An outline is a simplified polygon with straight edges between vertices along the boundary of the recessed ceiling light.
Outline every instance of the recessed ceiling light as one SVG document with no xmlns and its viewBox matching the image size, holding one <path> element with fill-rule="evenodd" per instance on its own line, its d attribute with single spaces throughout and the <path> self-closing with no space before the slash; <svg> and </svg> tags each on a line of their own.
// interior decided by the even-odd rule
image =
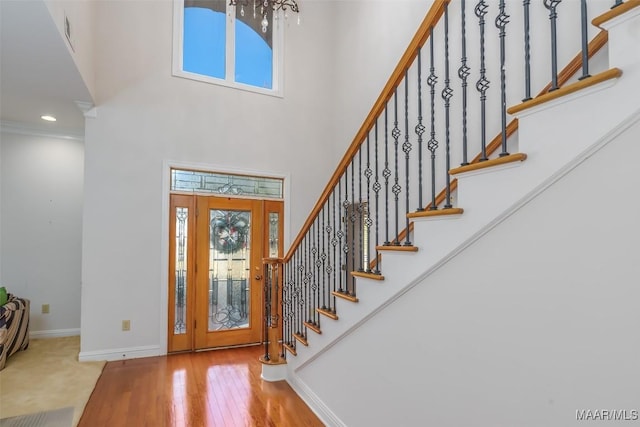
<svg viewBox="0 0 640 427">
<path fill-rule="evenodd" d="M 55 122 L 56 120 L 57 119 L 53 116 L 49 115 L 44 115 L 40 117 L 46 121 Z"/>
</svg>

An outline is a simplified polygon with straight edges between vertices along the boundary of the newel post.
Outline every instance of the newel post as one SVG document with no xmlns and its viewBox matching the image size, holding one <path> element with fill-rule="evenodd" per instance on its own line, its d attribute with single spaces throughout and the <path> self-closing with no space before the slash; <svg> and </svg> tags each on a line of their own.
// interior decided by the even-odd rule
<svg viewBox="0 0 640 427">
<path fill-rule="evenodd" d="M 262 363 L 262 379 L 269 381 L 277 381 L 286 379 L 286 362 L 282 345 L 282 311 L 281 297 L 283 280 L 284 264 L 282 258 L 263 258 L 264 274 L 263 301 L 263 333 L 264 355 L 259 358 Z"/>
</svg>

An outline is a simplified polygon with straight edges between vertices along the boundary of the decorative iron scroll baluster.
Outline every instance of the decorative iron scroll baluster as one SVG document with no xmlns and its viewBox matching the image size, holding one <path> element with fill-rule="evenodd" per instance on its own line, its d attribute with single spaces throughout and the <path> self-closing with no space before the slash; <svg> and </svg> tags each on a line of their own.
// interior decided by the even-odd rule
<svg viewBox="0 0 640 427">
<path fill-rule="evenodd" d="M 313 243 L 312 249 L 313 257 L 313 262 L 312 269 L 315 265 L 315 270 L 313 270 L 313 275 L 312 288 L 314 293 L 314 297 L 312 307 L 312 324 L 317 325 L 318 323 L 318 314 L 315 309 L 316 308 L 320 307 L 320 268 L 321 264 L 319 252 L 319 238 L 320 234 L 319 229 L 319 218 L 316 218 L 312 225 Z"/>
<path fill-rule="evenodd" d="M 588 33 L 587 20 L 588 22 L 587 4 L 586 0 L 581 0 L 581 37 L 582 45 L 581 51 L 582 55 L 582 76 L 578 79 L 581 80 L 590 77 L 589 70 L 588 45 Z"/>
<path fill-rule="evenodd" d="M 551 27 L 551 52 L 552 82 L 549 91 L 553 91 L 558 89 L 557 57 L 557 8 L 562 0 L 544 0 L 543 2 L 545 7 L 549 10 L 549 16 Z"/>
<path fill-rule="evenodd" d="M 297 303 L 296 310 L 297 308 L 295 329 L 297 335 L 302 336 L 304 318 L 304 310 L 306 294 L 304 279 L 305 253 L 304 255 L 305 247 L 305 239 L 303 238 L 296 252 L 297 265 L 296 280 L 299 285 L 296 293 Z"/>
<path fill-rule="evenodd" d="M 391 176 L 391 172 L 389 168 L 388 156 L 388 103 L 385 107 L 384 115 L 385 117 L 385 166 L 383 172 L 383 176 L 385 179 L 385 240 L 384 245 L 390 245 L 389 232 L 389 177 Z"/>
<path fill-rule="evenodd" d="M 395 232 L 392 244 L 396 246 L 400 244 L 398 240 L 399 232 L 399 194 L 401 191 L 401 187 L 399 184 L 399 151 L 398 153 L 399 145 L 399 138 L 401 133 L 398 127 L 398 112 L 397 91 L 397 87 L 394 91 L 394 127 L 392 130 L 392 136 L 394 139 L 394 158 L 395 162 L 394 177 L 394 184 L 392 187 L 392 191 L 394 195 L 395 217 L 394 216 L 395 226 Z"/>
<path fill-rule="evenodd" d="M 338 241 L 337 237 L 338 231 L 336 221 L 336 212 L 335 207 L 336 203 L 336 199 L 335 188 L 331 195 L 332 201 L 333 222 L 332 226 L 333 232 L 333 236 L 331 239 L 331 243 L 333 247 L 333 266 L 332 270 L 333 276 L 333 292 L 337 291 L 337 280 L 338 280 L 336 272 L 340 267 L 340 262 L 337 258 L 337 249 Z M 335 294 L 333 297 L 333 306 L 335 307 L 336 303 Z M 338 203 L 339 205 L 339 198 Z"/>
<path fill-rule="evenodd" d="M 415 128 L 415 132 L 418 137 L 418 206 L 416 210 L 417 212 L 424 211 L 423 198 L 423 135 L 426 129 L 422 122 L 423 121 L 422 110 L 422 71 L 421 56 L 422 48 L 419 48 L 417 57 L 418 61 L 418 74 L 417 78 L 418 86 L 418 123 Z"/>
<path fill-rule="evenodd" d="M 305 254 L 304 275 L 303 282 L 305 286 L 306 301 L 305 306 L 306 313 L 304 313 L 307 322 L 312 323 L 311 313 L 313 309 L 312 308 L 312 296 L 310 283 L 310 279 L 312 275 L 310 269 L 312 265 L 311 258 L 311 250 L 309 233 L 304 237 L 305 249 Z M 302 330 L 304 331 L 303 335 L 306 340 L 306 328 L 302 326 Z M 309 231 L 312 233 L 312 230 Z"/>
<path fill-rule="evenodd" d="M 343 246 L 342 239 L 344 236 L 344 218 L 342 214 L 342 190 L 341 181 L 339 181 L 337 185 L 338 189 L 338 220 L 340 226 L 336 234 L 338 238 L 339 257 L 339 261 L 338 268 L 340 270 L 339 281 L 339 286 L 338 291 L 344 294 L 345 290 L 343 287 L 343 276 L 342 271 L 345 270 L 343 261 L 342 256 L 345 251 Z M 346 174 L 345 177 L 346 180 Z"/>
<path fill-rule="evenodd" d="M 523 0 L 524 12 L 524 40 L 525 62 L 525 96 L 523 102 L 531 99 L 531 85 L 530 52 L 531 48 L 530 43 L 530 0 Z"/>
<path fill-rule="evenodd" d="M 446 199 L 444 208 L 452 208 L 451 195 L 450 176 L 448 172 L 450 168 L 450 100 L 453 94 L 453 90 L 450 86 L 449 63 L 449 41 L 448 8 L 448 3 L 446 3 L 444 11 L 445 55 L 445 85 L 441 95 L 445 103 L 445 161 L 446 165 L 445 170 L 445 187 Z"/>
<path fill-rule="evenodd" d="M 470 74 L 470 69 L 467 64 L 466 45 L 466 0 L 461 0 L 461 12 L 462 46 L 461 65 L 458 71 L 458 75 L 462 82 L 461 86 L 462 88 L 462 147 L 463 151 L 462 155 L 463 157 L 461 165 L 468 165 L 468 149 L 467 126 L 467 98 L 468 100 L 467 92 L 468 82 L 467 80 Z"/>
<path fill-rule="evenodd" d="M 349 239 L 351 240 L 351 268 L 355 269 L 356 260 L 355 239 L 355 233 L 357 232 L 355 228 L 356 218 L 356 212 L 355 207 L 353 201 L 355 201 L 355 182 L 354 173 L 355 169 L 354 158 L 351 158 L 351 202 L 350 211 L 351 231 Z M 355 295 L 355 278 L 347 272 L 351 285 L 346 288 L 351 295 Z"/>
<path fill-rule="evenodd" d="M 437 83 L 437 77 L 435 73 L 434 44 L 433 27 L 431 27 L 429 39 L 430 41 L 430 73 L 427 82 L 430 87 L 430 120 L 431 124 L 430 135 L 430 139 L 427 146 L 431 154 L 431 197 L 430 210 L 437 210 L 438 208 L 436 202 L 436 178 L 435 174 L 436 164 L 436 151 L 439 145 L 436 138 L 435 123 L 435 87 Z"/>
<path fill-rule="evenodd" d="M 475 15 L 479 18 L 480 34 L 480 78 L 476 84 L 476 89 L 480 92 L 481 110 L 481 154 L 480 161 L 484 161 L 488 160 L 486 148 L 486 93 L 489 88 L 490 82 L 486 77 L 485 56 L 485 17 L 487 13 L 488 7 L 484 0 L 480 0 L 475 8 Z"/>
<path fill-rule="evenodd" d="M 409 202 L 410 204 L 409 190 L 410 154 L 412 147 L 409 138 L 409 108 L 408 104 L 409 94 L 409 85 L 408 70 L 406 70 L 404 79 L 405 95 L 404 93 L 405 119 L 405 140 L 402 146 L 403 151 L 405 154 L 405 178 L 406 176 L 405 185 L 405 231 L 406 229 L 404 246 L 411 246 L 412 244 L 410 240 L 409 225 L 409 218 L 407 215 L 409 212 Z"/>
<path fill-rule="evenodd" d="M 359 262 L 358 269 L 359 273 L 364 271 L 363 260 L 363 256 L 362 256 L 364 248 L 363 233 L 363 215 L 362 192 L 362 148 L 358 152 L 358 203 L 356 207 L 357 213 L 358 227 L 357 231 L 358 239 L 358 249 L 357 253 Z"/>
<path fill-rule="evenodd" d="M 375 194 L 375 226 L 375 245 L 376 249 L 375 252 L 376 260 L 375 267 L 373 271 L 375 274 L 379 274 L 379 264 L 380 262 L 378 257 L 379 253 L 377 247 L 379 244 L 379 192 L 381 189 L 381 185 L 379 181 L 378 152 L 378 121 L 376 120 L 374 131 L 375 139 L 375 147 L 374 151 L 375 155 L 375 181 L 373 187 Z"/>
<path fill-rule="evenodd" d="M 331 286 L 331 258 L 329 248 L 331 232 L 332 231 L 330 223 L 330 211 L 329 206 L 330 198 L 328 198 L 324 208 L 323 209 L 323 214 L 325 210 L 327 215 L 326 222 L 325 224 L 323 215 L 323 229 L 326 233 L 326 241 L 323 233 L 323 269 L 326 274 L 326 282 L 323 278 L 323 309 L 331 310 L 330 290 Z"/>
<path fill-rule="evenodd" d="M 343 251 L 345 256 L 344 267 L 345 278 L 344 287 L 344 292 L 349 295 L 350 289 L 349 284 L 351 275 L 348 268 L 349 264 L 349 258 L 350 254 L 349 245 L 349 234 L 348 230 L 349 213 L 348 186 L 348 165 L 345 171 L 345 198 L 343 202 L 344 214 L 344 228 L 345 232 L 344 237 L 345 238 L 344 242 Z"/>
<path fill-rule="evenodd" d="M 505 65 L 506 51 L 505 46 L 506 26 L 509 22 L 508 18 L 511 17 L 505 13 L 505 0 L 501 0 L 499 4 L 499 13 L 495 21 L 495 26 L 499 29 L 500 49 L 500 61 L 501 101 L 501 147 L 502 151 L 498 156 L 503 157 L 509 155 L 507 150 L 506 117 L 506 69 Z"/>
<path fill-rule="evenodd" d="M 326 288 L 327 282 L 325 281 L 326 263 L 327 257 L 326 253 L 325 238 L 325 233 L 324 235 L 325 227 L 325 219 L 324 215 L 325 207 L 322 208 L 320 215 L 322 223 L 322 228 L 318 230 L 322 235 L 322 248 L 320 256 L 321 263 L 322 279 L 322 292 L 321 290 L 322 309 L 327 309 L 326 301 L 327 295 Z"/>
<path fill-rule="evenodd" d="M 365 220 L 366 230 L 364 250 L 364 268 L 367 273 L 371 271 L 369 262 L 370 260 L 370 232 L 372 221 L 370 217 L 370 193 L 371 185 L 370 183 L 373 172 L 371 168 L 370 157 L 370 133 L 368 133 L 366 143 L 366 163 L 365 175 L 367 179 L 366 205 L 365 212 Z"/>
</svg>

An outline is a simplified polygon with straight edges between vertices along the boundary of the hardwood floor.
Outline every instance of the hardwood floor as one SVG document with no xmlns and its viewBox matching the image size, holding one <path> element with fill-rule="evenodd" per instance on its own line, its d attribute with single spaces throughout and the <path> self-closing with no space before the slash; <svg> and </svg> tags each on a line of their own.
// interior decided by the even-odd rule
<svg viewBox="0 0 640 427">
<path fill-rule="evenodd" d="M 238 426 L 296 426 L 324 426 L 285 381 L 268 383 L 260 378 L 261 365 L 258 359 L 263 347 L 246 347 L 241 348 L 128 360 L 107 363 L 85 408 L 78 427 L 123 426 L 139 427 L 186 426 L 196 427 L 211 426 L 233 427 Z"/>
</svg>

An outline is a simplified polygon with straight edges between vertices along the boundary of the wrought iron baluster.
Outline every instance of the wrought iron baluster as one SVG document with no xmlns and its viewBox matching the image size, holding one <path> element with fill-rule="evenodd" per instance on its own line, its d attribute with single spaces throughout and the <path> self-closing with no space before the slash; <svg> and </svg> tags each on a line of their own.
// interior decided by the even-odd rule
<svg viewBox="0 0 640 427">
<path fill-rule="evenodd" d="M 380 273 L 379 264 L 380 262 L 379 257 L 379 253 L 377 248 L 379 244 L 379 193 L 381 189 L 381 185 L 379 181 L 378 153 L 378 120 L 376 120 L 374 131 L 375 145 L 375 181 L 373 187 L 375 194 L 375 226 L 375 248 L 376 246 L 375 255 L 376 259 L 375 267 L 373 271 L 376 275 Z"/>
<path fill-rule="evenodd" d="M 318 325 L 318 314 L 315 309 L 316 308 L 320 307 L 320 268 L 321 264 L 318 245 L 319 245 L 319 235 L 320 237 L 318 219 L 312 223 L 313 244 L 312 248 L 313 260 L 313 264 L 312 268 L 313 274 L 312 288 L 314 292 L 314 295 L 312 311 L 313 324 Z"/>
<path fill-rule="evenodd" d="M 326 302 L 327 296 L 326 288 L 327 284 L 325 275 L 326 267 L 326 261 L 327 259 L 325 241 L 325 220 L 324 213 L 326 206 L 320 211 L 321 222 L 322 228 L 317 231 L 322 235 L 322 248 L 320 256 L 322 270 L 322 292 L 321 290 L 322 310 L 327 308 Z"/>
<path fill-rule="evenodd" d="M 353 157 L 351 160 L 351 200 L 352 202 L 350 208 L 351 236 L 350 235 L 351 245 L 351 268 L 355 270 L 356 260 L 356 242 L 356 238 L 355 233 L 357 232 L 355 227 L 356 221 L 356 209 L 354 201 L 355 201 L 355 178 L 354 174 L 355 170 L 355 160 Z M 355 295 L 355 277 L 348 272 L 351 286 L 347 288 L 349 289 L 351 295 Z"/>
<path fill-rule="evenodd" d="M 346 271 L 346 267 L 345 269 L 346 259 L 344 264 L 343 261 L 342 256 L 344 252 L 346 258 L 346 249 L 342 242 L 342 238 L 344 237 L 344 231 L 345 224 L 344 217 L 342 213 L 342 191 L 341 180 L 337 184 L 338 190 L 338 215 L 340 226 L 337 232 L 339 252 L 339 264 L 338 268 L 340 269 L 339 282 L 339 292 L 346 293 L 346 289 L 343 286 L 343 276 L 342 271 Z M 346 173 L 345 176 L 345 181 L 346 179 Z M 346 281 L 345 286 L 346 288 Z"/>
<path fill-rule="evenodd" d="M 423 135 L 426 129 L 422 122 L 423 121 L 422 110 L 422 68 L 421 57 L 422 47 L 418 49 L 418 54 L 417 58 L 418 62 L 417 76 L 418 88 L 418 122 L 414 130 L 418 138 L 418 206 L 416 210 L 419 212 L 424 211 L 423 198 Z"/>
<path fill-rule="evenodd" d="M 524 12 L 524 41 L 525 63 L 525 96 L 523 102 L 531 99 L 531 79 L 530 60 L 531 56 L 530 35 L 530 0 L 523 0 Z"/>
<path fill-rule="evenodd" d="M 613 9 L 614 9 L 614 8 L 619 6 L 623 4 L 623 0 L 615 0 L 614 5 L 610 8 Z"/>
<path fill-rule="evenodd" d="M 448 7 L 448 3 L 446 3 L 444 12 L 445 54 L 445 85 L 441 95 L 445 103 L 445 161 L 446 165 L 445 169 L 445 190 L 446 198 L 444 208 L 447 209 L 452 207 L 451 198 L 451 193 L 450 176 L 448 172 L 450 168 L 450 100 L 453 94 L 453 90 L 450 86 L 449 61 L 449 30 Z"/>
<path fill-rule="evenodd" d="M 437 77 L 435 73 L 434 42 L 433 31 L 433 26 L 430 29 L 430 73 L 427 82 L 430 87 L 430 116 L 431 126 L 430 139 L 427 146 L 431 154 L 431 197 L 430 210 L 437 210 L 438 208 L 436 201 L 436 151 L 439 144 L 436 138 L 435 121 L 435 87 L 437 83 Z"/>
<path fill-rule="evenodd" d="M 544 5 L 549 11 L 549 16 L 551 27 L 551 62 L 552 82 L 549 91 L 553 91 L 559 88 L 558 84 L 557 59 L 557 8 L 562 0 L 544 0 Z"/>
<path fill-rule="evenodd" d="M 364 271 L 363 260 L 364 245 L 363 228 L 363 210 L 362 187 L 362 146 L 358 152 L 358 203 L 356 209 L 357 213 L 358 231 L 358 248 L 357 255 L 359 263 L 358 269 L 359 273 Z"/>
<path fill-rule="evenodd" d="M 389 237 L 389 179 L 391 175 L 391 172 L 389 168 L 389 163 L 388 159 L 389 155 L 388 144 L 388 103 L 385 107 L 385 162 L 384 160 L 385 166 L 383 170 L 383 176 L 385 179 L 385 240 L 384 245 L 390 245 L 391 243 Z"/>
<path fill-rule="evenodd" d="M 588 22 L 587 4 L 586 0 L 581 0 L 581 38 L 582 46 L 581 44 L 582 62 L 582 76 L 578 79 L 581 80 L 590 77 L 589 70 L 588 43 L 588 31 L 587 20 Z"/>
<path fill-rule="evenodd" d="M 468 165 L 468 156 L 467 117 L 468 95 L 468 78 L 470 74 L 470 69 L 467 63 L 466 34 L 466 0 L 461 0 L 461 22 L 462 34 L 461 49 L 462 53 L 461 58 L 461 65 L 458 71 L 458 76 L 462 81 L 461 85 L 462 89 L 462 141 L 463 157 L 461 165 Z"/>
<path fill-rule="evenodd" d="M 370 195 L 371 185 L 371 177 L 373 174 L 370 161 L 370 131 L 367 135 L 366 146 L 366 164 L 365 175 L 367 179 L 366 204 L 365 211 L 365 224 L 366 228 L 365 233 L 365 250 L 363 254 L 365 269 L 366 272 L 371 272 L 370 265 L 370 231 L 372 223 L 370 216 L 370 203 L 371 199 Z"/>
<path fill-rule="evenodd" d="M 510 155 L 507 150 L 506 117 L 506 69 L 505 65 L 506 57 L 505 41 L 506 33 L 506 26 L 509 22 L 508 18 L 511 17 L 505 13 L 505 0 L 501 0 L 499 4 L 499 13 L 495 21 L 495 26 L 499 29 L 500 49 L 500 66 L 501 96 L 501 146 L 502 150 L 499 156 L 502 157 Z"/>
<path fill-rule="evenodd" d="M 305 307 L 306 311 L 305 316 L 308 323 L 312 323 L 311 312 L 313 311 L 312 304 L 312 292 L 310 282 L 312 275 L 312 270 L 311 249 L 310 234 L 312 234 L 311 229 L 305 237 L 305 244 L 306 242 L 305 251 L 305 273 L 303 281 L 304 281 L 306 292 L 306 300 Z M 306 340 L 307 334 L 306 327 L 302 327 L 303 332 L 303 336 Z"/>
<path fill-rule="evenodd" d="M 331 240 L 331 243 L 333 247 L 333 270 L 332 268 L 333 276 L 333 291 L 336 292 L 337 290 L 337 280 L 338 280 L 336 272 L 340 267 L 340 263 L 337 258 L 337 249 L 338 241 L 337 237 L 338 231 L 336 227 L 336 212 L 335 208 L 336 202 L 336 194 L 334 189 L 332 193 L 332 201 L 333 223 L 332 227 L 333 231 L 333 236 Z M 333 294 L 333 306 L 336 307 L 336 298 Z M 340 183 L 338 183 L 337 187 L 340 188 Z M 340 202 L 338 198 L 338 204 Z"/>
<path fill-rule="evenodd" d="M 392 241 L 393 245 L 399 245 L 398 236 L 399 238 L 399 194 L 401 191 L 401 187 L 399 184 L 399 138 L 401 134 L 400 130 L 398 127 L 398 112 L 397 91 L 397 87 L 394 91 L 394 127 L 392 130 L 392 136 L 394 139 L 394 158 L 395 162 L 394 177 L 394 184 L 392 187 L 392 191 L 394 195 L 394 199 L 395 215 L 394 219 L 395 223 L 395 233 Z"/>
<path fill-rule="evenodd" d="M 409 85 L 408 70 L 405 70 L 404 85 L 405 90 L 404 97 L 404 114 L 405 118 L 404 122 L 405 126 L 405 140 L 402 146 L 402 149 L 405 154 L 405 178 L 406 176 L 405 185 L 405 231 L 406 229 L 404 246 L 411 246 L 412 244 L 410 240 L 409 225 L 409 216 L 408 218 L 410 200 L 409 189 L 410 156 L 410 153 L 412 149 L 412 145 L 409 139 L 409 107 L 408 103 L 409 95 Z"/>
<path fill-rule="evenodd" d="M 486 148 L 486 101 L 487 97 L 486 93 L 489 88 L 490 82 L 486 77 L 485 54 L 485 17 L 488 10 L 488 6 L 484 0 L 480 0 L 475 8 L 475 15 L 479 18 L 480 34 L 480 78 L 476 84 L 476 89 L 480 92 L 481 110 L 481 154 L 480 161 L 484 161 L 488 160 Z"/>
<path fill-rule="evenodd" d="M 350 276 L 349 265 L 350 248 L 349 241 L 349 221 L 350 223 L 349 208 L 350 204 L 348 198 L 348 165 L 345 171 L 345 179 L 344 196 L 345 198 L 343 202 L 344 214 L 344 220 L 345 238 L 344 243 L 343 250 L 345 257 L 344 266 L 345 280 L 344 287 L 345 285 L 344 292 L 348 295 L 350 291 L 350 286 L 349 286 L 351 275 Z"/>
<path fill-rule="evenodd" d="M 327 215 L 327 220 L 325 229 L 326 233 L 326 263 L 325 270 L 327 275 L 326 278 L 326 286 L 325 291 L 327 307 L 328 311 L 332 311 L 331 296 L 331 275 L 333 267 L 332 263 L 331 254 L 331 236 L 332 232 L 331 219 L 331 208 L 330 203 L 331 199 L 328 196 L 325 207 Z"/>
</svg>

